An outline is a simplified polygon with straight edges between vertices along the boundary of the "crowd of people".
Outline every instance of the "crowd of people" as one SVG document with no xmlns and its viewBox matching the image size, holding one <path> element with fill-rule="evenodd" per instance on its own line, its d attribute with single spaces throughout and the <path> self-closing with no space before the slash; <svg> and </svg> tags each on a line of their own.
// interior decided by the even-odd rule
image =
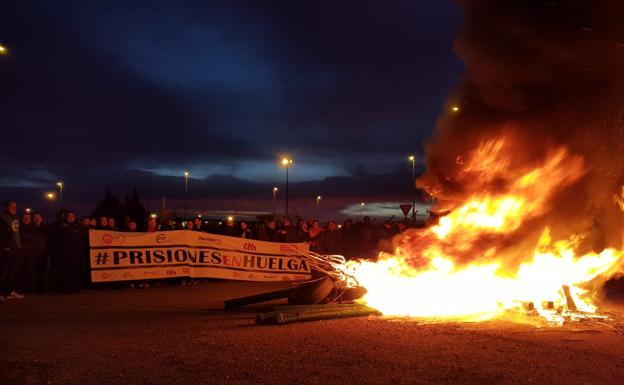
<svg viewBox="0 0 624 385">
<path fill-rule="evenodd" d="M 61 209 L 53 221 L 46 225 L 42 213 L 26 211 L 19 213 L 16 201 L 8 201 L 3 204 L 0 219 L 0 301 L 23 298 L 23 293 L 55 291 L 63 293 L 73 292 L 90 286 L 89 244 L 89 229 L 135 232 L 141 229 L 149 232 L 179 230 L 197 231 L 271 242 L 308 243 L 311 251 L 321 254 L 340 254 L 348 258 L 373 256 L 376 250 L 388 248 L 388 240 L 406 229 L 406 223 L 401 221 L 395 224 L 387 222 L 377 227 L 367 216 L 360 221 L 345 220 L 341 225 L 331 220 L 322 225 L 315 219 L 308 220 L 298 219 L 294 224 L 289 217 L 271 218 L 251 222 L 243 221 L 210 221 L 199 217 L 186 221 L 169 218 L 160 223 L 156 217 L 150 215 L 142 224 L 131 218 L 125 218 L 122 226 L 118 226 L 115 218 L 107 216 L 77 218 L 74 212 Z"/>
</svg>

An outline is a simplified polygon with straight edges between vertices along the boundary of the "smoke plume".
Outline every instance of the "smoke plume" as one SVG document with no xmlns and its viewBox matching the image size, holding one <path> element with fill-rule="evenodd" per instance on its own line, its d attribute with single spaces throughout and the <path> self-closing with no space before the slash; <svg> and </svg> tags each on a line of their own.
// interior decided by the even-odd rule
<svg viewBox="0 0 624 385">
<path fill-rule="evenodd" d="M 568 235 L 572 232 L 586 233 L 589 247 L 598 250 L 608 246 L 622 246 L 622 213 L 614 199 L 624 183 L 624 2 L 607 0 L 580 1 L 484 0 L 460 0 L 464 12 L 464 22 L 455 44 L 455 50 L 465 63 L 465 71 L 459 84 L 449 97 L 447 113 L 439 120 L 436 132 L 427 145 L 427 171 L 418 181 L 418 185 L 439 199 L 441 208 L 452 208 L 471 195 L 504 190 L 507 184 L 514 183 L 512 171 L 542 163 L 557 148 L 566 148 L 570 155 L 570 163 L 582 158 L 584 170 L 582 177 L 564 185 L 548 200 L 549 209 L 531 223 L 550 226 L 554 234 Z M 506 173 L 485 183 L 471 183 L 466 177 L 467 160 L 486 142 L 503 138 L 505 143 L 502 151 L 510 152 Z M 493 158 L 487 167 L 496 168 L 498 159 Z"/>
</svg>

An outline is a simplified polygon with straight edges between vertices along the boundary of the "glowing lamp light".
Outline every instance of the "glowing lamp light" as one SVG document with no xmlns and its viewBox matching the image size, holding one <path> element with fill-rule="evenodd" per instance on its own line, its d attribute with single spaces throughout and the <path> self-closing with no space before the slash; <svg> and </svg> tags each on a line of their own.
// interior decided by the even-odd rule
<svg viewBox="0 0 624 385">
<path fill-rule="evenodd" d="M 273 187 L 273 192 L 277 192 L 278 191 L 278 187 Z"/>
<path fill-rule="evenodd" d="M 154 213 L 153 213 L 149 216 L 152 218 L 156 218 L 158 216 Z"/>
<path fill-rule="evenodd" d="M 26 208 L 25 211 L 28 215 L 29 214 L 31 213 L 31 208 Z"/>
<path fill-rule="evenodd" d="M 45 198 L 49 200 L 54 200 L 56 197 L 55 193 L 51 192 L 46 192 L 45 194 Z"/>
<path fill-rule="evenodd" d="M 456 106 L 452 106 L 451 109 L 452 112 L 459 112 L 460 109 L 459 106 L 455 105 Z"/>
<path fill-rule="evenodd" d="M 230 223 L 231 222 L 233 221 L 233 217 L 232 216 L 228 216 L 227 219 Z"/>
<path fill-rule="evenodd" d="M 8 53 L 8 49 L 5 46 L 1 45 L 0 46 L 0 55 L 4 55 Z"/>
<path fill-rule="evenodd" d="M 286 166 L 287 165 L 292 164 L 293 160 L 291 159 L 283 158 L 281 162 L 282 164 L 282 165 Z"/>
<path fill-rule="evenodd" d="M 415 160 L 415 156 L 414 155 L 410 155 L 408 159 L 411 161 L 414 161 Z"/>
</svg>

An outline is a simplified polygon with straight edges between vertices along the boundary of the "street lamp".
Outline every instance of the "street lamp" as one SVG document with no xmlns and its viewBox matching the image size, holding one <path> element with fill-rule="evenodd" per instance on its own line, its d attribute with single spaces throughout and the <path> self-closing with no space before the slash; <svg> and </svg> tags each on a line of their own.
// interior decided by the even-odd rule
<svg viewBox="0 0 624 385">
<path fill-rule="evenodd" d="M 456 105 L 455 105 L 451 107 L 451 111 L 455 113 L 459 112 L 460 111 L 460 107 Z"/>
<path fill-rule="evenodd" d="M 285 216 L 288 217 L 288 208 L 289 188 L 289 168 L 293 161 L 292 159 L 284 158 L 283 158 L 281 162 L 284 167 L 285 165 L 286 169 L 286 180 L 285 201 Z"/>
<path fill-rule="evenodd" d="M 361 220 L 363 220 L 363 212 L 365 204 L 364 202 L 361 202 L 360 207 Z"/>
<path fill-rule="evenodd" d="M 415 177 L 415 168 L 416 158 L 413 154 L 408 157 L 412 164 L 412 181 L 411 185 L 412 189 L 412 222 L 416 223 L 415 222 L 415 216 L 416 212 L 415 205 L 416 194 Z"/>
<path fill-rule="evenodd" d="M 316 198 L 317 213 L 317 217 L 320 222 L 320 202 L 322 198 L 319 194 Z"/>
<path fill-rule="evenodd" d="M 62 192 L 63 194 L 64 183 L 62 181 L 58 181 L 56 184 L 57 187 L 59 191 L 59 203 L 62 204 Z"/>
<path fill-rule="evenodd" d="M 44 198 L 49 201 L 52 202 L 56 199 L 56 194 L 53 192 L 47 192 L 44 194 Z M 49 212 L 50 207 L 48 206 L 50 205 L 46 205 L 46 218 L 49 224 L 50 221 Z"/>
<path fill-rule="evenodd" d="M 8 50 L 5 46 L 1 45 L 0 46 L 0 55 L 6 55 L 8 54 Z"/>
<path fill-rule="evenodd" d="M 189 173 L 188 171 L 184 171 L 185 187 L 185 197 L 184 214 L 184 218 L 186 221 L 187 217 L 187 211 L 188 193 L 188 181 Z"/>
<path fill-rule="evenodd" d="M 278 187 L 274 186 L 272 190 L 273 194 L 273 216 L 275 219 L 276 213 L 276 195 L 278 191 Z"/>
</svg>

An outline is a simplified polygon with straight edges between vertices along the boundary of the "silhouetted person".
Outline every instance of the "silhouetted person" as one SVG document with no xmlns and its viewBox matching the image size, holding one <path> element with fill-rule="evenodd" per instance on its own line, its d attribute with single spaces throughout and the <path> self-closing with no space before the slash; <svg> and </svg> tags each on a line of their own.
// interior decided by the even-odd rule
<svg viewBox="0 0 624 385">
<path fill-rule="evenodd" d="M 0 300 L 9 299 L 18 299 L 24 297 L 16 291 L 16 276 L 19 268 L 21 245 L 21 239 L 19 231 L 19 221 L 17 217 L 17 206 L 15 201 L 8 201 L 3 204 L 2 211 L 0 215 Z"/>
<path fill-rule="evenodd" d="M 251 230 L 248 226 L 246 222 L 242 221 L 239 223 L 240 231 L 240 237 L 242 238 L 249 239 L 253 239 L 253 234 Z"/>
<path fill-rule="evenodd" d="M 96 229 L 101 230 L 107 230 L 109 229 L 109 225 L 108 218 L 105 216 L 101 216 L 98 218 L 98 222 L 96 228 Z"/>
<path fill-rule="evenodd" d="M 17 275 L 17 281 L 16 285 L 19 290 L 25 293 L 33 293 L 35 286 L 34 278 L 35 268 L 35 254 L 37 247 L 37 239 L 31 216 L 29 213 L 25 212 L 21 214 L 20 228 L 19 228 L 22 246 L 21 248 L 19 268 Z"/>
<path fill-rule="evenodd" d="M 279 241 L 287 243 L 298 243 L 298 238 L 296 229 L 292 225 L 288 217 L 283 217 L 283 223 L 282 228 L 280 231 L 280 236 Z"/>
<path fill-rule="evenodd" d="M 326 229 L 323 234 L 323 250 L 324 254 L 343 254 L 342 235 L 335 222 L 333 221 L 329 221 Z"/>
<path fill-rule="evenodd" d="M 32 228 L 33 234 L 36 239 L 34 276 L 35 286 L 35 292 L 42 293 L 47 290 L 48 267 L 49 253 L 48 241 L 46 233 L 46 229 L 43 224 L 43 219 L 41 214 L 37 212 L 32 214 Z"/>
<path fill-rule="evenodd" d="M 56 261 L 52 261 L 55 266 L 56 288 L 62 293 L 69 293 L 79 290 L 81 281 L 82 253 L 83 242 L 82 235 L 79 227 L 75 221 L 75 216 L 73 212 L 67 210 L 65 220 L 60 226 L 58 235 L 59 247 L 58 253 L 56 256 Z"/>
</svg>

